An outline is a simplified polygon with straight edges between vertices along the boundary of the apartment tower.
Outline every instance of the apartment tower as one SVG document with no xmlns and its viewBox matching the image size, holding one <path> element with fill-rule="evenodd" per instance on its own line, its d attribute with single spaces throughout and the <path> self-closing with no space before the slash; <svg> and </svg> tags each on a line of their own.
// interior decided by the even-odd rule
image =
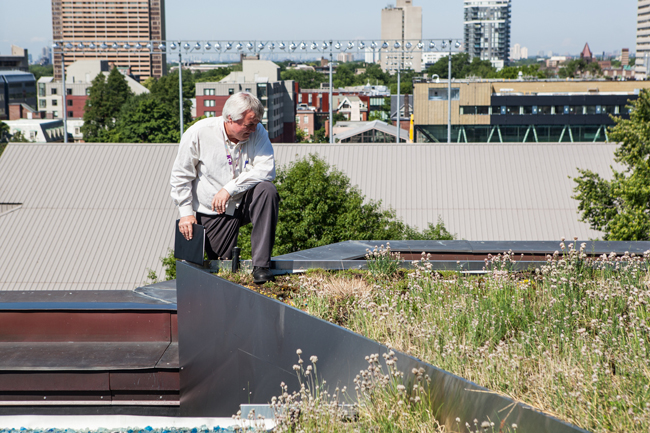
<svg viewBox="0 0 650 433">
<path fill-rule="evenodd" d="M 412 0 L 398 0 L 395 6 L 390 5 L 382 10 L 381 17 L 381 37 L 383 41 L 388 43 L 389 47 L 387 51 L 382 50 L 381 55 L 381 65 L 383 70 L 392 73 L 396 71 L 399 63 L 401 69 L 412 69 L 417 72 L 421 72 L 422 68 L 422 51 L 417 48 L 417 44 L 422 38 L 422 8 L 418 6 L 413 6 Z M 401 45 L 399 49 L 393 47 L 397 41 Z M 411 48 L 406 47 L 407 42 L 411 44 Z M 401 59 L 401 63 L 397 61 Z"/>
<path fill-rule="evenodd" d="M 508 64 L 510 51 L 511 17 L 511 0 L 464 0 L 464 42 L 465 48 L 471 59 L 477 57 L 482 60 L 488 60 L 498 69 L 502 68 Z"/>
<path fill-rule="evenodd" d="M 635 70 L 635 75 L 636 79 L 646 79 L 650 71 L 650 0 L 638 0 L 637 23 L 636 55 Z"/>
<path fill-rule="evenodd" d="M 165 27 L 164 0 L 128 0 L 94 1 L 52 0 L 53 41 L 64 45 L 70 42 L 74 48 L 65 50 L 65 64 L 68 65 L 77 60 L 88 59 L 106 60 L 120 67 L 130 67 L 131 73 L 143 80 L 150 77 L 161 77 L 165 72 L 166 59 L 164 52 L 150 53 L 146 46 L 152 41 L 155 48 L 160 41 L 165 40 Z M 61 54 L 55 51 L 53 55 L 55 80 L 61 80 Z M 115 42 L 119 45 L 119 49 L 111 48 Z M 78 48 L 78 43 L 84 43 L 84 48 Z M 124 49 L 125 42 L 129 44 L 130 48 Z M 138 42 L 143 48 L 135 48 Z M 94 50 L 88 47 L 94 43 Z M 109 47 L 102 50 L 102 44 Z"/>
</svg>

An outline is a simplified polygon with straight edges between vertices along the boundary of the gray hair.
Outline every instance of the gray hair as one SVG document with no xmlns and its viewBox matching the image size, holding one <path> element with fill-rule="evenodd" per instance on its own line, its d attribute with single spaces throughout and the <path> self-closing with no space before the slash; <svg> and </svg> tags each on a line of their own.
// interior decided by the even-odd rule
<svg viewBox="0 0 650 433">
<path fill-rule="evenodd" d="M 222 113 L 223 118 L 227 120 L 229 118 L 235 121 L 241 120 L 245 111 L 252 110 L 258 120 L 262 120 L 264 112 L 264 107 L 258 98 L 249 92 L 240 92 L 231 96 L 226 102 L 223 108 Z"/>
</svg>

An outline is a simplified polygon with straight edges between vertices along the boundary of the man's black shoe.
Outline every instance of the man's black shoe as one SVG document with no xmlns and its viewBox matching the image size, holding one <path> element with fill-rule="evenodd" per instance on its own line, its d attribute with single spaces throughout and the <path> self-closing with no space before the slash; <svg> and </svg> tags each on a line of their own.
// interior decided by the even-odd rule
<svg viewBox="0 0 650 433">
<path fill-rule="evenodd" d="M 253 268 L 252 276 L 253 275 L 255 285 L 256 284 L 264 284 L 265 282 L 274 281 L 274 277 L 272 273 L 268 267 L 257 267 L 257 266 Z"/>
</svg>

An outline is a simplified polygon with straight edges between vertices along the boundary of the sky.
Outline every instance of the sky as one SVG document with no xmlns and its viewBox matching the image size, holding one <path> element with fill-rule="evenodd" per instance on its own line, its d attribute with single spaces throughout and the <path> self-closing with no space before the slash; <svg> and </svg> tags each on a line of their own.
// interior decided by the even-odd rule
<svg viewBox="0 0 650 433">
<path fill-rule="evenodd" d="M 383 0 L 241 0 L 235 1 L 213 0 L 165 0 L 167 39 L 192 40 L 318 40 L 379 39 L 381 31 L 381 9 L 395 1 Z M 531 57 L 540 51 L 579 54 L 587 41 L 594 54 L 609 53 L 625 48 L 635 52 L 637 0 L 512 0 L 511 46 L 517 43 L 528 48 Z M 36 60 L 42 48 L 52 44 L 51 0 L 0 0 L 0 54 L 10 54 L 11 44 L 27 48 Z M 423 19 L 423 39 L 453 38 L 463 41 L 463 0 L 414 0 L 413 5 L 422 7 Z"/>
</svg>

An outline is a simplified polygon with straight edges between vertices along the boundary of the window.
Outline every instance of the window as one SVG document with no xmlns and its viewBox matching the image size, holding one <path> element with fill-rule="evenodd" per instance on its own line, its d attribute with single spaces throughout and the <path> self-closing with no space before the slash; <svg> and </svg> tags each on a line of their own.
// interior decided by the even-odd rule
<svg viewBox="0 0 650 433">
<path fill-rule="evenodd" d="M 55 87 L 53 87 L 49 90 L 51 90 L 51 95 L 56 95 L 57 93 L 57 88 Z"/>
<path fill-rule="evenodd" d="M 229 88 L 228 90 L 228 94 L 231 95 L 235 94 L 234 93 L 234 88 Z"/>
<path fill-rule="evenodd" d="M 552 114 L 552 107 L 550 106 L 538 106 L 537 109 L 537 114 L 545 115 L 549 115 Z"/>
<path fill-rule="evenodd" d="M 535 106 L 523 106 L 523 114 L 527 115 L 536 114 L 537 114 L 537 107 Z"/>
<path fill-rule="evenodd" d="M 67 100 L 67 106 L 73 106 L 73 100 Z"/>
<path fill-rule="evenodd" d="M 245 88 L 245 92 L 251 93 L 249 92 L 251 92 L 251 88 Z"/>
<path fill-rule="evenodd" d="M 74 131 L 76 132 L 73 132 L 77 135 L 80 134 L 80 129 L 79 127 L 75 127 Z"/>
<path fill-rule="evenodd" d="M 85 93 L 86 95 L 90 95 L 90 87 L 88 87 L 87 89 L 86 87 Z"/>
<path fill-rule="evenodd" d="M 304 116 L 303 118 L 303 122 L 304 124 L 308 124 L 309 122 L 309 118 L 308 116 Z"/>
<path fill-rule="evenodd" d="M 59 115 L 58 111 L 53 111 L 52 116 L 53 114 L 53 118 L 58 118 L 59 116 Z"/>
<path fill-rule="evenodd" d="M 215 100 L 204 100 L 204 106 L 207 107 L 214 107 L 215 105 Z"/>
<path fill-rule="evenodd" d="M 72 111 L 68 111 L 67 113 L 67 117 L 69 118 L 74 117 L 74 115 Z"/>
<path fill-rule="evenodd" d="M 448 100 L 448 93 L 446 88 L 429 88 L 429 101 L 444 101 Z M 460 100 L 460 88 L 451 88 L 451 100 Z"/>
<path fill-rule="evenodd" d="M 43 97 L 46 96 L 45 84 L 43 83 L 39 83 L 38 88 L 38 95 L 39 97 Z"/>
<path fill-rule="evenodd" d="M 298 114 L 296 117 L 296 123 L 299 124 L 300 124 L 300 117 Z"/>
<path fill-rule="evenodd" d="M 214 117 L 216 116 L 216 112 L 214 111 L 205 111 L 204 113 L 206 117 Z"/>
<path fill-rule="evenodd" d="M 203 95 L 206 96 L 211 96 L 215 95 L 215 89 L 213 88 L 204 88 Z"/>
<path fill-rule="evenodd" d="M 67 95 L 72 95 L 72 89 L 68 89 L 70 88 L 66 89 L 67 91 Z"/>
<path fill-rule="evenodd" d="M 508 106 L 507 105 L 505 114 L 510 115 L 516 115 L 520 114 L 520 107 L 518 106 Z"/>
<path fill-rule="evenodd" d="M 46 100 L 44 99 L 40 99 L 39 102 L 39 107 L 42 108 L 46 108 Z"/>
<path fill-rule="evenodd" d="M 51 105 L 53 106 L 57 106 L 58 104 L 58 100 L 56 99 L 52 99 L 51 101 Z"/>
<path fill-rule="evenodd" d="M 36 137 L 36 131 L 31 130 L 29 136 L 30 134 L 30 140 L 34 140 Z"/>
</svg>

